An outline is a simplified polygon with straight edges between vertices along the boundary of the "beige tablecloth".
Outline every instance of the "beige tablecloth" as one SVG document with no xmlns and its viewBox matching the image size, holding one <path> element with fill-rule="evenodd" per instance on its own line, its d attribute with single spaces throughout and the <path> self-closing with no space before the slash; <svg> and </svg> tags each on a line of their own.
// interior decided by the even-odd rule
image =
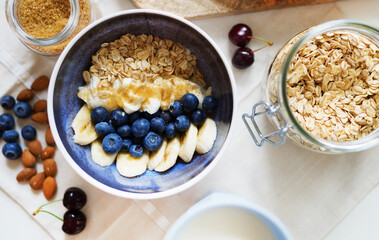
<svg viewBox="0 0 379 240">
<path fill-rule="evenodd" d="M 58 166 L 57 182 L 59 187 L 55 199 L 61 198 L 66 188 L 72 186 L 84 188 L 88 196 L 88 203 L 84 210 L 88 220 L 86 229 L 74 239 L 162 239 L 170 225 L 193 204 L 208 194 L 215 191 L 227 191 L 238 194 L 270 210 L 280 218 L 292 233 L 295 239 L 323 239 L 379 181 L 379 147 L 364 152 L 343 155 L 329 156 L 313 153 L 298 147 L 289 142 L 278 148 L 266 145 L 262 148 L 255 147 L 239 116 L 245 112 L 250 112 L 253 104 L 260 100 L 260 83 L 264 77 L 264 71 L 275 52 L 292 36 L 303 29 L 325 21 L 344 17 L 336 4 L 323 4 L 216 18 L 193 21 L 212 37 L 219 45 L 229 60 L 235 48 L 227 41 L 227 33 L 232 25 L 241 22 L 246 23 L 252 27 L 255 35 L 264 37 L 273 41 L 275 45 L 256 54 L 256 61 L 251 68 L 244 70 L 234 70 L 239 98 L 236 126 L 232 141 L 222 159 L 212 172 L 195 186 L 179 194 L 159 200 L 139 201 L 119 198 L 100 191 L 82 180 L 65 161 L 58 151 L 55 156 Z M 26 49 L 7 25 L 4 14 L 0 14 L 0 96 L 7 94 L 16 95 L 20 89 L 30 86 L 35 77 L 43 74 L 50 75 L 57 58 L 40 56 Z M 9 161 L 0 155 L 0 187 L 10 195 L 29 215 L 45 201 L 42 192 L 32 191 L 27 183 L 21 184 L 16 182 L 15 177 L 22 168 L 20 161 Z M 94 0 L 98 16 L 103 16 L 117 11 L 134 7 L 129 1 L 119 0 Z M 34 218 L 55 239 L 69 238 L 61 230 L 61 223 L 48 215 L 40 214 Z M 57 203 L 47 208 L 62 216 L 65 210 L 61 204 Z M 44 143 L 44 128 L 40 126 L 38 138 Z M 28 120 L 17 120 L 17 125 L 34 124 Z M 37 95 L 38 99 L 46 99 L 46 91 Z M 0 1 L 0 12 L 4 13 L 4 1 Z M 251 48 L 259 47 L 261 42 L 252 42 Z M 41 171 L 41 163 L 37 167 Z M 5 143 L 0 139 L 1 146 Z"/>
</svg>

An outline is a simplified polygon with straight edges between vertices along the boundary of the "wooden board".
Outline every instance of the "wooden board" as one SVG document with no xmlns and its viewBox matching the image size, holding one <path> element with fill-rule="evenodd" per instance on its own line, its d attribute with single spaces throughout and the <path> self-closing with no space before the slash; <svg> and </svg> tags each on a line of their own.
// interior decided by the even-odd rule
<svg viewBox="0 0 379 240">
<path fill-rule="evenodd" d="M 194 19 L 201 18 L 235 14 L 279 8 L 294 6 L 298 5 L 313 4 L 332 2 L 340 0 L 131 0 L 137 8 L 154 9 L 170 12 L 188 19 Z"/>
</svg>

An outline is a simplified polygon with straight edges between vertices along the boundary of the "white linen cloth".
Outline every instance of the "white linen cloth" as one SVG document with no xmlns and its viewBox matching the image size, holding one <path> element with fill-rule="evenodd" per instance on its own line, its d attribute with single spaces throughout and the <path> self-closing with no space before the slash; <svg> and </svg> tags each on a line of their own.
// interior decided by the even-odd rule
<svg viewBox="0 0 379 240">
<path fill-rule="evenodd" d="M 193 204 L 208 194 L 215 191 L 227 191 L 241 195 L 251 201 L 268 209 L 280 218 L 296 239 L 323 239 L 379 181 L 379 147 L 359 153 L 329 156 L 311 152 L 301 148 L 288 141 L 283 146 L 277 147 L 266 145 L 262 148 L 256 147 L 249 135 L 240 117 L 242 113 L 250 112 L 253 105 L 261 99 L 260 84 L 264 77 L 265 69 L 278 49 L 297 32 L 328 20 L 349 17 L 367 21 L 378 26 L 379 18 L 375 12 L 378 7 L 378 1 L 350 1 L 343 2 L 299 7 L 199 20 L 193 21 L 216 41 L 229 60 L 236 48 L 228 42 L 227 33 L 234 24 L 242 22 L 251 26 L 255 35 L 274 41 L 274 45 L 257 53 L 253 66 L 244 70 L 234 70 L 237 86 L 238 106 L 235 130 L 232 140 L 219 164 L 201 181 L 186 191 L 167 198 L 147 201 L 124 199 L 107 194 L 93 187 L 78 176 L 57 150 L 55 157 L 58 167 L 57 181 L 58 189 L 54 199 L 62 198 L 65 189 L 74 185 L 86 191 L 88 198 L 87 206 L 83 209 L 87 217 L 87 227 L 81 234 L 71 237 L 64 234 L 61 230 L 61 223 L 50 216 L 42 213 L 33 218 L 55 239 L 73 238 L 78 239 L 162 239 L 170 225 Z M 22 89 L 30 86 L 35 78 L 43 74 L 50 75 L 57 58 L 41 56 L 25 48 L 8 26 L 4 14 L 0 14 L 0 96 L 7 94 L 15 96 Z M 21 161 L 6 161 L 1 154 L 0 159 L 0 187 L 6 192 L 30 215 L 42 204 L 46 202 L 41 191 L 32 191 L 27 183 L 20 184 L 14 179 L 22 167 Z M 117 11 L 135 7 L 129 1 L 119 0 L 94 0 L 98 18 Z M 62 217 L 66 210 L 60 202 L 45 207 Z M 36 126 L 31 120 L 21 120 L 17 119 L 17 128 L 29 124 Z M 39 127 L 38 138 L 45 147 L 44 135 L 45 127 Z M 253 40 L 249 45 L 252 49 L 259 48 L 263 43 Z M 46 99 L 46 92 L 41 92 L 33 100 Z M 0 12 L 4 13 L 4 1 L 0 1 Z M 42 164 L 38 163 L 38 170 L 41 171 Z M 4 141 L 0 140 L 1 147 Z"/>
</svg>

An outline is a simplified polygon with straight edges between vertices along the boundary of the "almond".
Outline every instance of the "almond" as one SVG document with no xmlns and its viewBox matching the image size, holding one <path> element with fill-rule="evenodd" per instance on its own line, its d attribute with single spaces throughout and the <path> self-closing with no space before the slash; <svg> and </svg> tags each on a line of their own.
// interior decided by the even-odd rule
<svg viewBox="0 0 379 240">
<path fill-rule="evenodd" d="M 37 173 L 36 169 L 34 168 L 24 168 L 24 169 L 20 171 L 21 172 L 17 175 L 16 179 L 18 182 L 22 182 L 27 180 L 29 179 Z"/>
<path fill-rule="evenodd" d="M 42 188 L 43 183 L 45 179 L 45 174 L 46 173 L 42 172 L 40 173 L 39 173 L 35 175 L 30 179 L 29 183 L 31 188 L 35 190 L 38 190 Z"/>
<path fill-rule="evenodd" d="M 48 124 L 48 117 L 46 112 L 38 112 L 34 114 L 33 113 L 32 117 L 31 117 L 34 122 L 41 124 Z"/>
<path fill-rule="evenodd" d="M 43 168 L 46 175 L 46 176 L 50 176 L 54 177 L 56 175 L 57 171 L 57 166 L 55 160 L 51 158 L 44 160 L 43 163 Z"/>
<path fill-rule="evenodd" d="M 45 137 L 46 143 L 51 146 L 55 146 L 55 142 L 53 137 L 52 134 L 50 127 L 46 130 Z"/>
<path fill-rule="evenodd" d="M 25 149 L 22 154 L 21 157 L 22 164 L 26 167 L 34 167 L 36 163 L 36 159 L 34 155 L 27 149 Z"/>
<path fill-rule="evenodd" d="M 50 146 L 47 146 L 43 151 L 41 155 L 41 158 L 44 160 L 50 158 L 52 158 L 54 156 L 55 152 L 55 148 Z"/>
<path fill-rule="evenodd" d="M 32 99 L 34 95 L 33 91 L 29 89 L 23 89 L 22 92 L 21 90 L 17 96 L 17 100 L 20 101 L 28 101 Z"/>
<path fill-rule="evenodd" d="M 34 141 L 30 141 L 28 144 L 29 151 L 35 156 L 41 156 L 42 152 L 42 146 L 39 140 L 32 140 Z"/>
<path fill-rule="evenodd" d="M 50 200 L 55 192 L 56 190 L 56 181 L 53 177 L 49 176 L 43 181 L 43 187 L 42 185 L 43 193 L 44 195 L 47 200 Z"/>
<path fill-rule="evenodd" d="M 49 85 L 49 78 L 47 76 L 43 75 L 35 79 L 31 86 L 31 89 L 36 90 L 34 91 L 39 91 L 47 89 Z"/>
<path fill-rule="evenodd" d="M 33 110 L 36 114 L 38 112 L 42 112 L 46 111 L 47 107 L 47 101 L 45 100 L 40 100 L 36 102 L 33 106 Z"/>
</svg>

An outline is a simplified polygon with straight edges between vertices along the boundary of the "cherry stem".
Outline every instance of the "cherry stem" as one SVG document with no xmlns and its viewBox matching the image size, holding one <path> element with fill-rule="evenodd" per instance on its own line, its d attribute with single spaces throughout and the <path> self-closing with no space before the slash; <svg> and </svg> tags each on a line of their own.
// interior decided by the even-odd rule
<svg viewBox="0 0 379 240">
<path fill-rule="evenodd" d="M 264 39 L 258 37 L 252 36 L 247 36 L 248 39 L 257 39 L 267 43 L 270 47 L 271 45 L 272 47 L 273 43 L 272 41 L 268 41 Z"/>
<path fill-rule="evenodd" d="M 57 202 L 63 201 L 63 199 L 59 199 L 57 200 L 51 201 L 40 206 L 37 210 L 37 211 L 47 205 Z"/>
<path fill-rule="evenodd" d="M 48 211 L 42 210 L 43 209 L 39 209 L 32 214 L 35 215 L 39 213 L 40 212 L 44 212 L 49 214 L 62 221 L 63 221 L 63 219 Z"/>
<path fill-rule="evenodd" d="M 255 50 L 251 51 L 251 53 L 257 52 L 258 51 L 268 46 L 269 45 L 264 45 L 264 46 Z"/>
</svg>

